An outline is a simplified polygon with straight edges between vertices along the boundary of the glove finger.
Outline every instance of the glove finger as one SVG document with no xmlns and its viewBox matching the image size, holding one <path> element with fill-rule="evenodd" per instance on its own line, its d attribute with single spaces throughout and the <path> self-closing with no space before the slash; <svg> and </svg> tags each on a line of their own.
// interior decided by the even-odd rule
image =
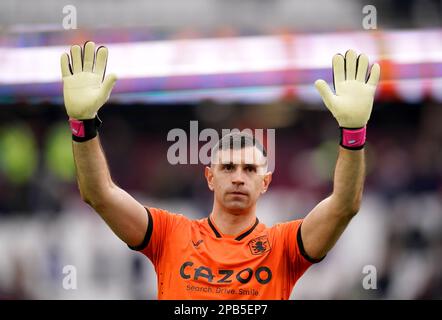
<svg viewBox="0 0 442 320">
<path fill-rule="evenodd" d="M 73 74 L 77 73 L 82 72 L 82 50 L 80 46 L 78 45 L 73 45 L 71 48 L 72 67 L 73 73 Z"/>
<path fill-rule="evenodd" d="M 93 70 L 93 65 L 95 57 L 95 43 L 91 41 L 89 41 L 84 44 L 83 55 L 83 71 L 88 72 L 92 72 Z"/>
<path fill-rule="evenodd" d="M 375 86 L 378 84 L 380 76 L 380 67 L 378 63 L 376 63 L 372 66 L 371 70 L 367 83 L 368 84 Z"/>
<path fill-rule="evenodd" d="M 324 103 L 331 112 L 332 104 L 333 106 L 332 101 L 334 95 L 329 86 L 324 80 L 320 79 L 315 82 L 315 86 L 317 90 L 321 96 L 324 102 Z"/>
<path fill-rule="evenodd" d="M 97 49 L 96 58 L 96 62 L 94 72 L 95 73 L 99 75 L 104 79 L 108 55 L 108 50 L 105 46 L 101 46 Z"/>
<path fill-rule="evenodd" d="M 366 55 L 364 54 L 360 54 L 357 61 L 357 71 L 356 80 L 361 82 L 365 83 L 366 79 L 367 72 L 368 68 L 368 59 Z"/>
<path fill-rule="evenodd" d="M 106 77 L 103 82 L 101 90 L 101 93 L 99 98 L 99 102 L 100 106 L 104 105 L 109 98 L 110 95 L 117 78 L 115 74 L 111 74 L 107 76 Z"/>
<path fill-rule="evenodd" d="M 337 92 L 338 90 L 339 83 L 345 81 L 345 74 L 344 61 L 345 63 L 344 57 L 340 54 L 335 54 L 332 61 L 333 71 L 333 79 L 335 91 Z"/>
<path fill-rule="evenodd" d="M 72 75 L 69 59 L 69 55 L 67 53 L 63 53 L 65 54 L 62 54 L 60 60 L 62 76 L 63 78 Z"/>
<path fill-rule="evenodd" d="M 113 88 L 117 79 L 117 76 L 114 74 L 109 74 L 109 75 L 105 77 L 102 87 L 104 91 L 105 92 L 107 93 L 106 96 L 110 96 L 109 95 Z"/>
<path fill-rule="evenodd" d="M 348 50 L 345 55 L 345 68 L 346 80 L 355 80 L 356 76 L 356 71 L 357 55 L 355 51 L 353 50 Z"/>
</svg>

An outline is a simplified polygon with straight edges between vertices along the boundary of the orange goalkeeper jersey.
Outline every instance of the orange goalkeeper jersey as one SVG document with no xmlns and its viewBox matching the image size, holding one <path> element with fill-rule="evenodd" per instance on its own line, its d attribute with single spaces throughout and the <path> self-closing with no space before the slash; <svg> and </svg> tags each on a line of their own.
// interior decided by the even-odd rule
<svg viewBox="0 0 442 320">
<path fill-rule="evenodd" d="M 281 223 L 269 228 L 256 219 L 254 225 L 234 236 L 222 234 L 210 218 L 191 220 L 180 214 L 173 214 L 164 210 L 153 208 L 146 208 L 149 216 L 149 226 L 142 246 L 130 248 L 140 251 L 150 259 L 156 270 L 158 282 L 158 299 L 288 299 L 296 282 L 311 264 L 320 260 L 311 260 L 304 251 L 300 234 L 301 220 Z"/>
</svg>

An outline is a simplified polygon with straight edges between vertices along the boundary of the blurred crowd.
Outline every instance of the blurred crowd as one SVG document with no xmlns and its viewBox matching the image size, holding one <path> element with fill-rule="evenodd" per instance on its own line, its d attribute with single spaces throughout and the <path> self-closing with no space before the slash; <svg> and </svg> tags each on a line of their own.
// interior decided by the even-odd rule
<svg viewBox="0 0 442 320">
<path fill-rule="evenodd" d="M 76 184 L 69 131 L 63 107 L 51 105 L 11 105 L 0 108 L 0 257 L 0 298 L 113 298 L 132 299 L 155 298 L 156 279 L 152 267 L 143 256 L 128 249 L 81 199 Z M 429 101 L 421 104 L 410 105 L 394 102 L 377 103 L 368 126 L 367 176 L 362 207 L 336 246 L 322 263 L 311 267 L 296 286 L 292 298 L 303 299 L 371 298 L 376 299 L 417 299 L 442 297 L 442 169 L 442 106 Z M 216 104 L 205 100 L 197 105 L 161 106 L 106 106 L 100 114 L 103 121 L 100 136 L 114 181 L 146 205 L 161 207 L 196 219 L 209 215 L 213 199 L 203 176 L 203 165 L 170 165 L 167 160 L 167 151 L 173 142 L 167 141 L 167 133 L 173 128 L 181 128 L 188 133 L 190 120 L 198 120 L 199 130 L 214 128 L 220 132 L 224 128 L 276 128 L 275 170 L 270 191 L 258 203 L 258 216 L 266 225 L 303 217 L 322 199 L 332 191 L 332 177 L 338 149 L 339 131 L 331 114 L 321 107 L 301 105 L 286 100 L 268 105 Z M 79 283 L 77 290 L 64 290 L 62 284 L 64 265 L 77 266 Z M 363 270 L 368 264 L 376 267 L 376 289 L 365 289 L 362 284 L 364 276 Z"/>
</svg>

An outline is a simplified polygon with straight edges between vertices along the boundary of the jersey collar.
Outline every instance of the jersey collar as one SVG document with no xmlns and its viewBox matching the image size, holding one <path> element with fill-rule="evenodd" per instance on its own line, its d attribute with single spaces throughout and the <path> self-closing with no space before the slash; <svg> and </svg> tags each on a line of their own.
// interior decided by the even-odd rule
<svg viewBox="0 0 442 320">
<path fill-rule="evenodd" d="M 243 239 L 253 232 L 253 230 L 257 227 L 259 223 L 259 219 L 256 217 L 255 223 L 248 229 L 241 233 L 233 239 L 239 241 Z M 222 236 L 220 232 L 217 229 L 209 216 L 207 219 L 209 225 L 212 230 L 217 238 L 222 238 Z"/>
</svg>

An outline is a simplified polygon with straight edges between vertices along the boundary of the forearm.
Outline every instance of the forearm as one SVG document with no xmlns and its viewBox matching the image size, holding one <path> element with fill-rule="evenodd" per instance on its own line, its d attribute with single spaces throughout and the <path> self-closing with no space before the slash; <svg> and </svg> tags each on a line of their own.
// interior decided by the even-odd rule
<svg viewBox="0 0 442 320">
<path fill-rule="evenodd" d="M 106 196 L 114 185 L 112 181 L 104 153 L 99 140 L 98 135 L 96 138 L 81 143 L 73 141 L 72 144 L 77 176 L 77 181 L 82 199 L 94 207 L 97 206 Z"/>
<path fill-rule="evenodd" d="M 333 192 L 330 199 L 337 213 L 353 215 L 357 213 L 359 209 L 362 197 L 363 187 L 365 179 L 365 153 L 364 149 L 358 150 L 349 150 L 339 146 L 339 153 L 334 174 L 334 181 Z"/>
</svg>

